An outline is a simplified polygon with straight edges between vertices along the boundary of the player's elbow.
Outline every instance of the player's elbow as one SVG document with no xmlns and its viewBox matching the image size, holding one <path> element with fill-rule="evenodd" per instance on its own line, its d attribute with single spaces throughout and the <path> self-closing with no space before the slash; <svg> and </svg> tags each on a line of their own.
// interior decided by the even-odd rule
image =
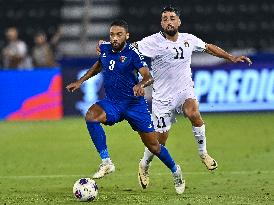
<svg viewBox="0 0 274 205">
<path fill-rule="evenodd" d="M 214 49 L 214 45 L 212 44 L 206 44 L 206 49 L 205 50 L 206 52 L 210 52 Z"/>
</svg>

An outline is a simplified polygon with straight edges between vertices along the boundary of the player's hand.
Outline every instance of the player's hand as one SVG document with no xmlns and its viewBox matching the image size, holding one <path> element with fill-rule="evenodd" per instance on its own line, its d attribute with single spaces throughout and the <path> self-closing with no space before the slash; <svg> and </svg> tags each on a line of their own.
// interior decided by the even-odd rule
<svg viewBox="0 0 274 205">
<path fill-rule="evenodd" d="M 235 56 L 230 60 L 234 63 L 243 62 L 244 64 L 244 62 L 248 63 L 249 67 L 252 63 L 252 61 L 250 60 L 251 59 L 245 56 Z"/>
<path fill-rule="evenodd" d="M 78 81 L 74 82 L 66 86 L 66 89 L 70 92 L 74 92 L 75 90 L 79 89 L 82 83 Z"/>
<path fill-rule="evenodd" d="M 134 95 L 137 96 L 144 96 L 145 92 L 144 88 L 142 84 L 138 84 L 133 87 Z"/>
<path fill-rule="evenodd" d="M 105 41 L 103 40 L 99 40 L 96 46 L 96 54 L 99 55 L 101 54 L 100 45 Z"/>
<path fill-rule="evenodd" d="M 138 44 L 135 42 L 131 43 L 131 45 L 132 45 L 136 48 L 138 48 Z"/>
</svg>

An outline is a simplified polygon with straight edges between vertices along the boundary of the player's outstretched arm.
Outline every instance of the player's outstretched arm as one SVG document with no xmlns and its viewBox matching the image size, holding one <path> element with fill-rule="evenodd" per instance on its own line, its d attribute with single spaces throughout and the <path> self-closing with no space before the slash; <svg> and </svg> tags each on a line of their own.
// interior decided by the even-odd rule
<svg viewBox="0 0 274 205">
<path fill-rule="evenodd" d="M 147 67 L 143 67 L 139 69 L 139 71 L 141 74 L 143 78 L 141 82 L 140 82 L 136 85 L 133 87 L 134 95 L 137 96 L 144 96 L 145 93 L 144 88 L 150 85 L 154 82 L 154 80 L 150 73 L 148 68 Z"/>
<path fill-rule="evenodd" d="M 102 69 L 100 64 L 98 60 L 82 77 L 78 80 L 66 86 L 66 88 L 69 92 L 73 92 L 78 89 L 80 88 L 81 84 L 85 81 L 101 72 L 101 68 Z"/>
<path fill-rule="evenodd" d="M 205 52 L 206 52 L 210 54 L 218 57 L 223 58 L 231 62 L 236 63 L 241 62 L 245 62 L 249 64 L 250 66 L 252 63 L 252 62 L 248 57 L 244 56 L 235 56 L 229 53 L 215 45 L 211 44 L 208 44 L 207 43 Z"/>
</svg>

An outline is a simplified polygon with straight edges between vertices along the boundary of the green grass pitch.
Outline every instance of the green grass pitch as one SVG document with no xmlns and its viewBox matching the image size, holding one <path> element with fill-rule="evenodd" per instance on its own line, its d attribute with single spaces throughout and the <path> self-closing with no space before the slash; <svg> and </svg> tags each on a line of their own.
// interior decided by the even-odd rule
<svg viewBox="0 0 274 205">
<path fill-rule="evenodd" d="M 97 200 L 90 203 L 118 205 L 125 204 L 225 204 L 274 204 L 274 113 L 257 113 L 253 114 L 243 113 L 241 114 L 205 114 L 204 119 L 207 126 L 207 133 L 208 151 L 218 161 L 219 167 L 215 172 L 209 172 L 200 161 L 197 152 L 196 144 L 192 135 L 190 123 L 185 118 L 179 118 L 177 123 L 172 128 L 167 146 L 174 159 L 182 167 L 186 181 L 186 192 L 182 195 L 176 195 L 173 185 L 171 173 L 157 158 L 154 159 L 151 170 L 150 186 L 145 191 L 140 188 L 137 179 L 137 172 L 138 164 L 143 152 L 143 146 L 138 136 L 125 121 L 112 127 L 105 127 L 109 149 L 112 159 L 116 166 L 116 172 L 98 181 L 99 193 Z M 0 204 L 79 204 L 72 194 L 72 187 L 75 181 L 82 177 L 90 177 L 97 169 L 100 161 L 96 151 L 89 138 L 83 118 L 74 118 L 51 122 L 0 122 Z"/>
</svg>

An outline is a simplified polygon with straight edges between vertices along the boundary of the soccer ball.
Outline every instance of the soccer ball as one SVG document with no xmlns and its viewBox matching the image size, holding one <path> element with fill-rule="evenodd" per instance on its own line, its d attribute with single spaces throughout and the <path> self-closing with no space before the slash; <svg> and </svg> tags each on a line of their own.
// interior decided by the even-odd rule
<svg viewBox="0 0 274 205">
<path fill-rule="evenodd" d="M 93 201 L 96 197 L 98 193 L 98 187 L 95 181 L 89 178 L 82 178 L 78 180 L 77 180 L 74 185 L 73 188 L 73 193 L 76 198 L 80 201 Z"/>
</svg>

